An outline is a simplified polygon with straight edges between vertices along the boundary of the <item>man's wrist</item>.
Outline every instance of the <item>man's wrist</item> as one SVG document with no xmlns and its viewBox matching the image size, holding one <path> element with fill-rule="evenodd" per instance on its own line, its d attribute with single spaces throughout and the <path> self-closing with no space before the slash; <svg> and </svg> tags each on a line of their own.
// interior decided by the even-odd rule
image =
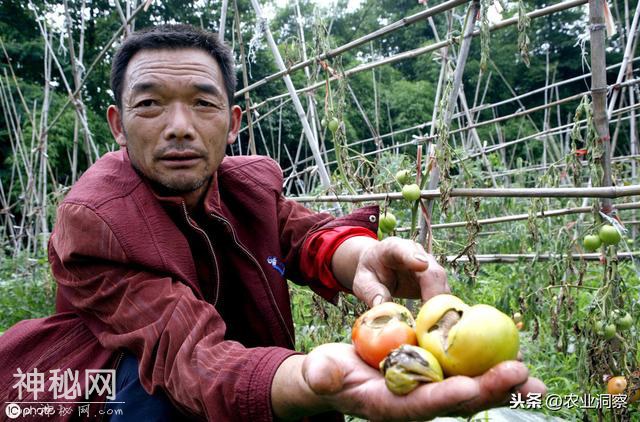
<svg viewBox="0 0 640 422">
<path fill-rule="evenodd" d="M 302 369 L 306 355 L 293 355 L 283 361 L 276 372 L 272 384 L 271 396 L 273 413 L 277 417 L 284 420 L 294 420 L 326 411 L 331 410 L 329 405 L 323 397 L 313 392 L 304 378 Z"/>
<path fill-rule="evenodd" d="M 352 291 L 352 286 L 357 267 L 361 259 L 363 253 L 371 247 L 379 242 L 378 240 L 367 236 L 356 236 L 347 239 L 341 244 L 335 252 L 332 258 L 331 268 L 335 277 L 342 286 Z"/>
</svg>

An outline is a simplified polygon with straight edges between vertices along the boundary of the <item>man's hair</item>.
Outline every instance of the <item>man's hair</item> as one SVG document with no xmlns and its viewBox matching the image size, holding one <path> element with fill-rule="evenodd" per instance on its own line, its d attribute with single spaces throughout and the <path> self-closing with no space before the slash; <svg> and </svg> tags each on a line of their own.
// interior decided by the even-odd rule
<svg viewBox="0 0 640 422">
<path fill-rule="evenodd" d="M 199 29 L 190 25 L 180 24 L 173 25 L 162 25 L 137 31 L 131 34 L 118 49 L 113 59 L 111 73 L 110 82 L 117 107 L 122 109 L 122 94 L 127 65 L 136 53 L 143 50 L 156 50 L 167 49 L 174 50 L 186 48 L 194 48 L 202 50 L 209 54 L 220 66 L 228 99 L 229 106 L 234 105 L 234 96 L 236 85 L 236 81 L 233 56 L 229 47 L 219 40 L 216 34 Z"/>
</svg>

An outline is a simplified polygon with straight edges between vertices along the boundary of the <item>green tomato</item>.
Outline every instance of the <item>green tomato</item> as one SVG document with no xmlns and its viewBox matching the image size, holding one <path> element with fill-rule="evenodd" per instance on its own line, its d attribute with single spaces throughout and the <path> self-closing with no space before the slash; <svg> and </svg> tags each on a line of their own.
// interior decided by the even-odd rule
<svg viewBox="0 0 640 422">
<path fill-rule="evenodd" d="M 599 236 L 602 242 L 606 245 L 614 245 L 618 244 L 621 239 L 621 235 L 616 229 L 616 228 L 610 225 L 603 225 L 599 232 Z"/>
<path fill-rule="evenodd" d="M 419 199 L 421 194 L 421 192 L 420 187 L 416 184 L 408 184 L 403 187 L 402 192 L 402 196 L 408 201 L 413 202 Z"/>
<path fill-rule="evenodd" d="M 584 237 L 583 244 L 584 247 L 587 251 L 592 252 L 596 251 L 601 245 L 602 241 L 598 235 L 588 235 Z"/>
<path fill-rule="evenodd" d="M 387 212 L 381 215 L 379 221 L 379 229 L 384 233 L 391 233 L 395 229 L 397 222 L 396 217 L 392 213 L 387 211 Z"/>
<path fill-rule="evenodd" d="M 604 322 L 602 321 L 596 321 L 593 325 L 593 329 L 596 334 L 601 336 L 604 335 Z"/>
<path fill-rule="evenodd" d="M 616 323 L 617 327 L 621 330 L 628 330 L 633 324 L 633 318 L 629 313 L 625 313 L 624 315 L 618 318 L 617 317 Z"/>
<path fill-rule="evenodd" d="M 613 338 L 616 334 L 616 325 L 614 324 L 609 324 L 604 327 L 604 331 L 603 332 L 604 338 L 608 340 Z"/>
<path fill-rule="evenodd" d="M 340 121 L 337 118 L 333 117 L 328 123 L 328 127 L 329 129 L 332 133 L 336 133 L 340 125 Z"/>
<path fill-rule="evenodd" d="M 395 175 L 395 179 L 400 185 L 404 185 L 408 184 L 411 180 L 411 176 L 409 171 L 407 170 L 399 170 Z"/>
</svg>

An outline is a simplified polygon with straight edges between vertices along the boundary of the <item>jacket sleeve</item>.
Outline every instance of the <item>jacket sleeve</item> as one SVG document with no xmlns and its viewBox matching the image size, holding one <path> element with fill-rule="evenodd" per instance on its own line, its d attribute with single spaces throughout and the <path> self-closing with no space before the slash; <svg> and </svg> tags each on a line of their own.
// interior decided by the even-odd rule
<svg viewBox="0 0 640 422">
<path fill-rule="evenodd" d="M 49 255 L 52 271 L 59 285 L 59 293 L 77 312 L 102 345 L 111 350 L 126 349 L 138 357 L 140 379 L 145 390 L 152 394 L 162 388 L 178 407 L 190 414 L 212 420 L 266 421 L 272 419 L 271 402 L 271 382 L 280 362 L 296 352 L 274 347 L 248 349 L 236 342 L 224 340 L 225 324 L 213 306 L 197 298 L 186 284 L 162 274 L 150 273 L 130 262 L 117 239 L 106 223 L 93 211 L 83 205 L 63 204 L 58 211 L 58 221 L 50 242 Z"/>
<path fill-rule="evenodd" d="M 313 261 L 314 257 L 307 257 L 303 260 L 303 254 L 313 253 L 317 252 L 304 246 L 311 243 L 307 241 L 317 233 L 339 227 L 362 227 L 374 233 L 377 232 L 379 208 L 376 204 L 357 209 L 349 214 L 336 218 L 326 213 L 316 213 L 306 208 L 296 201 L 281 196 L 278 205 L 278 215 L 280 226 L 280 242 L 283 247 L 283 254 L 287 270 L 287 277 L 298 284 L 307 285 L 318 294 L 327 299 L 334 298 L 340 290 L 339 288 L 331 289 L 321 282 L 319 278 L 309 276 L 309 272 L 304 270 L 303 261 Z"/>
</svg>

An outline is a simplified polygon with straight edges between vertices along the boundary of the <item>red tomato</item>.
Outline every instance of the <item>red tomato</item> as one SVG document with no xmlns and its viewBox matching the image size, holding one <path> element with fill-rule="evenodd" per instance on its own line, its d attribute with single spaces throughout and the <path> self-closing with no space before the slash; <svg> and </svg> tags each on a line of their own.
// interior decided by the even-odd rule
<svg viewBox="0 0 640 422">
<path fill-rule="evenodd" d="M 393 350 L 404 344 L 417 345 L 415 330 L 415 321 L 409 310 L 403 306 L 392 302 L 385 302 L 374 307 L 360 316 L 356 321 L 352 330 L 352 341 L 359 356 L 368 364 L 378 370 L 381 361 Z"/>
</svg>

